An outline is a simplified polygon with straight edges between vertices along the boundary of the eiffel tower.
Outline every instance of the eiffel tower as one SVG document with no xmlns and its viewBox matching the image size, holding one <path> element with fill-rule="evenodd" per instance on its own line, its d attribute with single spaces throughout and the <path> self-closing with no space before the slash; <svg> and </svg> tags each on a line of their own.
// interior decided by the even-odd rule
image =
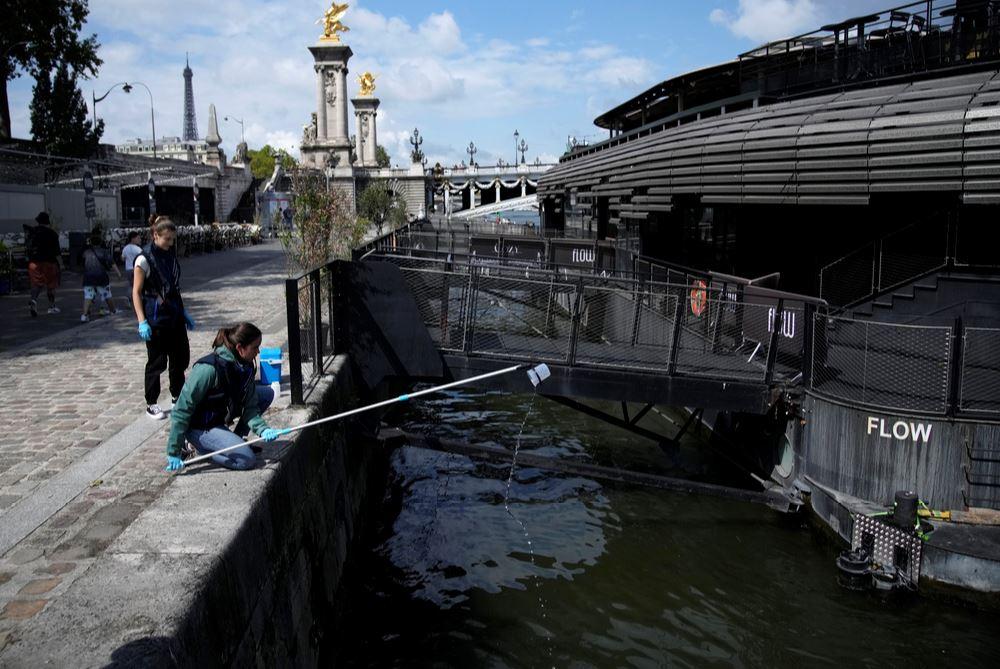
<svg viewBox="0 0 1000 669">
<path fill-rule="evenodd" d="M 190 141 L 195 142 L 199 140 L 195 114 L 195 110 L 192 80 L 193 75 L 186 53 L 186 66 L 183 73 L 185 84 L 184 89 L 184 112 L 183 141 Z"/>
</svg>

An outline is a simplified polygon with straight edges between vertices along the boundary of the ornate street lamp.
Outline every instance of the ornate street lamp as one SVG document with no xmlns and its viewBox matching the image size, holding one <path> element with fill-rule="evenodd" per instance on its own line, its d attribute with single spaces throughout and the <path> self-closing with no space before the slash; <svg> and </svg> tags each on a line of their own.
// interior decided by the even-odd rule
<svg viewBox="0 0 1000 669">
<path fill-rule="evenodd" d="M 519 151 L 521 152 L 521 164 L 525 164 L 525 157 L 524 155 L 528 149 L 528 145 L 524 139 L 521 139 L 519 147 Z"/>
<path fill-rule="evenodd" d="M 518 141 L 520 136 L 518 130 L 515 129 L 514 134 L 514 143 L 515 153 L 513 165 L 516 167 L 517 163 Z"/>
<path fill-rule="evenodd" d="M 419 147 L 423 144 L 423 137 L 421 137 L 418 129 L 414 128 L 412 135 L 409 140 L 409 142 L 413 148 L 411 155 L 412 162 L 417 163 L 425 163 L 424 155 Z"/>
<path fill-rule="evenodd" d="M 469 165 L 470 163 L 470 168 L 475 164 L 474 159 L 474 155 L 479 151 L 471 140 L 470 143 L 466 150 L 470 157 Z"/>
</svg>

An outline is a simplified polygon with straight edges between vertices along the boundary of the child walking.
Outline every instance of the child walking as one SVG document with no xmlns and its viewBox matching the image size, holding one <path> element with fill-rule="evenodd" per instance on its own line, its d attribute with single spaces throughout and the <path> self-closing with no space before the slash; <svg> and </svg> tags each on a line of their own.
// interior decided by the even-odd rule
<svg viewBox="0 0 1000 669">
<path fill-rule="evenodd" d="M 90 307 L 95 300 L 104 302 L 111 314 L 116 314 L 117 310 L 112 299 L 108 270 L 113 268 L 117 275 L 121 278 L 121 272 L 113 261 L 108 250 L 102 247 L 101 237 L 93 236 L 89 240 L 89 245 L 84 251 L 82 256 L 84 265 L 83 282 L 84 301 L 81 322 L 88 322 L 90 318 Z"/>
<path fill-rule="evenodd" d="M 125 272 L 126 282 L 130 290 L 134 282 L 133 276 L 135 259 L 142 254 L 142 248 L 139 244 L 140 236 L 139 232 L 131 232 L 128 237 L 127 243 L 122 252 L 121 257 L 125 265 Z"/>
</svg>

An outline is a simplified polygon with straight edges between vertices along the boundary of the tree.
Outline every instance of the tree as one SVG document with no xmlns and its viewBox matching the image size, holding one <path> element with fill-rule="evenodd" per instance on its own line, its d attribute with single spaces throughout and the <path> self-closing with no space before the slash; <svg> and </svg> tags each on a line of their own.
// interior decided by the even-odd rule
<svg viewBox="0 0 1000 669">
<path fill-rule="evenodd" d="M 40 74 L 33 89 L 33 98 L 31 104 L 31 130 L 33 138 L 45 147 L 47 152 L 60 156 L 89 157 L 97 151 L 104 126 L 103 121 L 99 121 L 95 129 L 88 119 L 88 110 L 77 84 L 77 75 L 71 71 L 66 63 L 60 63 L 51 80 L 48 73 Z"/>
<path fill-rule="evenodd" d="M 269 179 L 273 173 L 276 162 L 280 158 L 283 169 L 290 170 L 296 166 L 296 161 L 288 152 L 283 149 L 276 149 L 268 145 L 264 145 L 260 150 L 248 150 L 247 155 L 250 161 L 251 169 L 253 176 L 260 179 Z"/>
<path fill-rule="evenodd" d="M 315 174 L 292 168 L 293 197 L 292 201 L 293 225 L 291 229 L 284 229 L 279 235 L 293 272 L 300 272 L 315 268 L 333 259 L 349 259 L 351 250 L 361 242 L 365 231 L 351 211 L 350 197 L 342 190 L 337 188 L 327 188 L 325 178 Z"/>
<path fill-rule="evenodd" d="M 51 71 L 64 63 L 74 75 L 95 75 L 102 62 L 97 55 L 98 44 L 95 34 L 82 40 L 79 34 L 89 13 L 88 0 L 47 0 L 40 2 L 14 0 L 3 4 L 4 21 L 0 21 L 0 107 L 0 138 L 9 138 L 11 131 L 7 83 L 21 74 L 19 70 L 25 70 L 37 80 L 50 77 Z"/>
<path fill-rule="evenodd" d="M 406 214 L 406 204 L 402 197 L 393 191 L 386 180 L 377 180 L 370 183 L 362 192 L 358 200 L 358 206 L 359 214 L 376 226 L 378 234 L 382 234 L 384 226 L 388 222 L 391 229 L 395 229 L 405 224 Z"/>
<path fill-rule="evenodd" d="M 391 160 L 389 155 L 382 145 L 376 145 L 376 163 L 378 168 L 386 168 L 391 166 Z"/>
</svg>

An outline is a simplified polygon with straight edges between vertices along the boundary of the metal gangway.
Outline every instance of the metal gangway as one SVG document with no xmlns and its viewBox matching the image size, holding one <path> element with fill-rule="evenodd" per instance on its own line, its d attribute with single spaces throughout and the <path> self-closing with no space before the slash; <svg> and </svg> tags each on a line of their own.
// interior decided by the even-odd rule
<svg viewBox="0 0 1000 669">
<path fill-rule="evenodd" d="M 554 374 L 547 392 L 564 397 L 674 405 L 763 413 L 773 404 L 775 392 L 798 385 L 802 379 L 803 361 L 809 357 L 810 325 L 821 300 L 758 286 L 749 280 L 717 274 L 662 282 L 635 275 L 596 274 L 503 259 L 396 249 L 371 250 L 361 260 L 394 265 L 411 295 L 423 324 L 454 378 L 465 378 L 518 361 L 548 363 Z"/>
</svg>

